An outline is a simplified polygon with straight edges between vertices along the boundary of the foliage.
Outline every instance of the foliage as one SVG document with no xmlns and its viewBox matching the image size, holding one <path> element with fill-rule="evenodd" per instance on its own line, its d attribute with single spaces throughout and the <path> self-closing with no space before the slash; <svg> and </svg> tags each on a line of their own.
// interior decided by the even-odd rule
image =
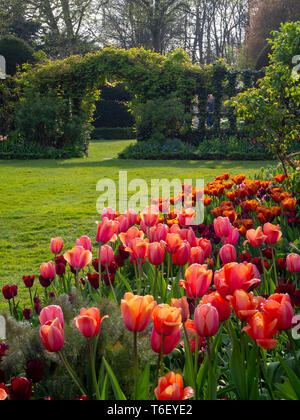
<svg viewBox="0 0 300 420">
<path fill-rule="evenodd" d="M 122 140 L 135 139 L 136 135 L 131 127 L 115 127 L 111 128 L 107 127 L 104 127 L 100 128 L 95 128 L 93 131 L 92 138 L 98 140 L 102 139 L 107 140 Z"/>
<path fill-rule="evenodd" d="M 0 55 L 4 56 L 6 60 L 6 73 L 9 75 L 14 75 L 16 72 L 18 67 L 25 63 L 35 63 L 36 61 L 34 54 L 34 50 L 23 40 L 12 36 L 8 36 L 0 38 Z"/>
<path fill-rule="evenodd" d="M 281 26 L 281 31 L 274 34 L 274 40 L 270 42 L 272 46 L 271 65 L 267 68 L 265 77 L 259 82 L 259 87 L 247 91 L 238 95 L 230 104 L 236 109 L 237 116 L 246 122 L 248 128 L 250 133 L 258 138 L 284 165 L 289 145 L 295 143 L 299 135 L 299 128 L 300 86 L 293 72 L 293 57 L 300 52 L 299 46 L 300 34 L 300 22 L 288 23 Z"/>
</svg>

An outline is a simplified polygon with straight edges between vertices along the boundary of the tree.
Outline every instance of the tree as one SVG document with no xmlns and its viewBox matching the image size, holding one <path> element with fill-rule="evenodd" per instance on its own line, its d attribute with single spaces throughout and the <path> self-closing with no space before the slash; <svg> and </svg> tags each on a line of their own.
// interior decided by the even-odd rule
<svg viewBox="0 0 300 420">
<path fill-rule="evenodd" d="M 4 37 L 0 39 L 0 55 L 4 56 L 6 61 L 6 73 L 9 75 L 14 75 L 17 70 L 17 66 L 27 63 L 35 63 L 34 50 L 23 40 L 19 39 L 12 36 L 7 36 L 9 37 Z"/>
<path fill-rule="evenodd" d="M 269 61 L 268 57 L 271 52 L 271 47 L 267 40 L 270 36 L 271 31 L 278 31 L 280 27 L 281 23 L 299 21 L 300 19 L 300 4 L 299 0 L 254 0 L 252 2 L 246 46 L 247 52 L 247 60 L 249 65 L 259 69 L 268 65 Z"/>
</svg>

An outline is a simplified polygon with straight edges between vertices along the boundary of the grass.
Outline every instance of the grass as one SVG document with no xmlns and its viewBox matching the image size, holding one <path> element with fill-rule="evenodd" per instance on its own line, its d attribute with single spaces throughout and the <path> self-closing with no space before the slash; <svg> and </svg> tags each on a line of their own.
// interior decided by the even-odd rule
<svg viewBox="0 0 300 420">
<path fill-rule="evenodd" d="M 96 141 L 91 144 L 88 158 L 59 161 L 0 161 L 0 264 L 0 289 L 6 284 L 15 284 L 22 285 L 22 275 L 39 274 L 39 264 L 52 258 L 49 248 L 50 238 L 60 236 L 65 240 L 65 250 L 73 246 L 76 239 L 82 235 L 88 235 L 94 239 L 96 227 L 95 222 L 99 217 L 96 208 L 96 201 L 100 193 L 96 191 L 96 183 L 105 176 L 118 182 L 120 170 L 128 171 L 128 181 L 134 178 L 141 178 L 149 182 L 151 178 L 184 179 L 204 178 L 206 183 L 225 171 L 233 175 L 244 172 L 250 178 L 264 166 L 271 166 L 272 162 L 204 161 L 153 161 L 117 160 L 118 153 L 134 141 L 123 141 Z M 27 300 L 27 291 L 21 286 L 18 297 Z M 4 304 L 2 294 L 0 294 L 0 309 Z"/>
</svg>

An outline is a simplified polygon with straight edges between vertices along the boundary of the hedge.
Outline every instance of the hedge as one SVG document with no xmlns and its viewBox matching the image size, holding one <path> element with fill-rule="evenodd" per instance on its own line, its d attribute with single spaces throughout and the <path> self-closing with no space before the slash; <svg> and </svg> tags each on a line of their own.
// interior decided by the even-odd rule
<svg viewBox="0 0 300 420">
<path fill-rule="evenodd" d="M 134 132 L 132 127 L 128 127 L 124 128 L 120 127 L 114 128 L 103 127 L 101 128 L 95 128 L 93 132 L 92 137 L 94 140 L 125 140 L 134 139 L 136 138 L 136 134 Z"/>
</svg>

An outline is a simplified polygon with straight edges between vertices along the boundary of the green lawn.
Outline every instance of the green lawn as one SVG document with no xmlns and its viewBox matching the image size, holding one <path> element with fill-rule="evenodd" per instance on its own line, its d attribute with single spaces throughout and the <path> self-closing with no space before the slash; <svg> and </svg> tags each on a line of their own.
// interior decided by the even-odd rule
<svg viewBox="0 0 300 420">
<path fill-rule="evenodd" d="M 116 159 L 118 152 L 134 141 L 98 141 L 91 144 L 89 158 L 60 161 L 0 161 L 0 287 L 6 284 L 22 284 L 22 275 L 38 274 L 40 263 L 51 259 L 49 244 L 51 237 L 62 236 L 65 241 L 65 249 L 72 246 L 75 240 L 82 235 L 89 235 L 94 239 L 97 218 L 96 201 L 99 194 L 96 190 L 96 183 L 105 176 L 118 181 L 119 170 L 128 170 L 128 181 L 134 178 L 142 178 L 148 181 L 152 178 L 184 179 L 195 178 L 204 178 L 206 182 L 225 171 L 233 174 L 246 173 L 250 178 L 264 166 L 270 166 L 271 162 L 191 161 L 125 161 Z M 27 291 L 22 288 L 19 295 L 27 297 Z M 4 305 L 1 293 L 0 307 Z"/>
</svg>

